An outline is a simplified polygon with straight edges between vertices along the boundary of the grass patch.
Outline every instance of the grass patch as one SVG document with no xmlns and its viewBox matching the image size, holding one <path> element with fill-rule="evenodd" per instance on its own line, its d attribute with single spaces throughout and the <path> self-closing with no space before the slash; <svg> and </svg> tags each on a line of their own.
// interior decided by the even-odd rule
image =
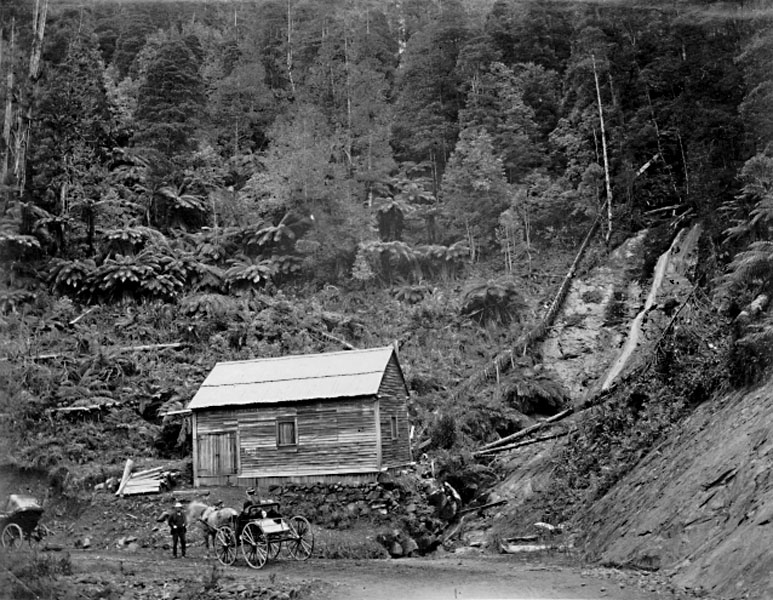
<svg viewBox="0 0 773 600">
<path fill-rule="evenodd" d="M 335 559 L 375 559 L 388 558 L 388 554 L 385 548 L 376 541 L 371 529 L 359 529 L 337 530 L 321 529 L 315 531 L 315 544 L 314 555 L 322 558 Z"/>
<path fill-rule="evenodd" d="M 77 592 L 73 586 L 59 578 L 72 574 L 72 565 L 69 553 L 61 554 L 53 554 L 27 550 L 4 550 L 0 551 L 0 585 L 9 598 L 20 600 L 34 599 L 43 600 L 67 600 L 77 598 Z"/>
</svg>

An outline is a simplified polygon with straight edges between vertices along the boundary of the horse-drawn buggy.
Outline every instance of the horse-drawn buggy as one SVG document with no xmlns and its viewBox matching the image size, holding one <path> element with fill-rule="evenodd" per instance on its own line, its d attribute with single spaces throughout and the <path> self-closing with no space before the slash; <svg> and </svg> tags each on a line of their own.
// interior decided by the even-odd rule
<svg viewBox="0 0 773 600">
<path fill-rule="evenodd" d="M 237 556 L 237 547 L 241 548 L 242 555 L 250 567 L 257 569 L 262 568 L 269 558 L 275 559 L 283 549 L 295 560 L 307 560 L 313 552 L 314 538 L 309 522 L 303 516 L 294 516 L 286 520 L 279 512 L 279 504 L 275 502 L 260 502 L 245 506 L 234 522 L 232 527 L 228 525 L 218 528 L 214 538 L 215 554 L 222 565 L 233 565 Z"/>
<path fill-rule="evenodd" d="M 43 509 L 33 497 L 21 495 L 11 494 L 8 498 L 5 510 L 0 516 L 0 544 L 4 548 L 19 548 L 25 539 L 30 542 L 40 540 L 43 534 L 38 523 L 43 513 Z"/>
</svg>

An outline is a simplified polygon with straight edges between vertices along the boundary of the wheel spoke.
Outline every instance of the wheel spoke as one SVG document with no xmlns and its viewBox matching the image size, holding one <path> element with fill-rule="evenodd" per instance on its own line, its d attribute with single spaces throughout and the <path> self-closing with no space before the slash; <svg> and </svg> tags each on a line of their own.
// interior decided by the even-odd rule
<svg viewBox="0 0 773 600">
<path fill-rule="evenodd" d="M 4 528 L 0 537 L 0 542 L 4 548 L 17 548 L 21 546 L 24 535 L 20 526 L 15 523 L 9 523 Z"/>
<path fill-rule="evenodd" d="M 227 566 L 232 565 L 236 558 L 236 539 L 233 530 L 227 526 L 219 528 L 216 534 L 215 545 L 215 553 L 220 563 Z"/>
<path fill-rule="evenodd" d="M 309 522 L 303 517 L 299 516 L 295 516 L 289 522 L 293 536 L 292 540 L 288 545 L 288 551 L 293 558 L 297 560 L 305 560 L 309 558 L 313 552 L 314 538 Z"/>
<path fill-rule="evenodd" d="M 257 524 L 253 523 L 248 523 L 242 532 L 241 539 L 242 553 L 247 563 L 253 568 L 259 569 L 263 567 L 268 557 L 269 549 L 269 545 L 265 535 Z"/>
</svg>

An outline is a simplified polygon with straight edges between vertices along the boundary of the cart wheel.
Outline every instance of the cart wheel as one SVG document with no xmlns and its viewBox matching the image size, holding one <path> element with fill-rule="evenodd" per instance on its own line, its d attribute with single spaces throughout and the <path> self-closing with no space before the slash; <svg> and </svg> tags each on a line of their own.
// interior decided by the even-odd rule
<svg viewBox="0 0 773 600">
<path fill-rule="evenodd" d="M 250 522 L 244 528 L 241 534 L 241 545 L 242 553 L 249 566 L 255 569 L 259 569 L 264 566 L 268 558 L 269 546 L 267 539 L 265 535 L 257 524 Z"/>
<path fill-rule="evenodd" d="M 297 560 L 306 560 L 312 555 L 314 544 L 314 536 L 308 520 L 301 516 L 295 516 L 291 518 L 289 523 L 293 533 L 293 538 L 287 542 L 287 548 L 291 557 Z"/>
<path fill-rule="evenodd" d="M 268 546 L 268 558 L 273 559 L 277 558 L 280 553 L 282 549 L 282 541 L 270 541 L 269 539 Z"/>
<path fill-rule="evenodd" d="M 4 528 L 0 537 L 0 541 L 3 548 L 19 548 L 22 544 L 24 535 L 20 526 L 15 523 L 9 523 Z"/>
<path fill-rule="evenodd" d="M 220 563 L 226 566 L 230 566 L 235 562 L 237 553 L 237 542 L 235 534 L 232 528 L 228 526 L 224 526 L 219 528 L 216 532 L 214 543 L 214 550 L 217 558 Z"/>
</svg>

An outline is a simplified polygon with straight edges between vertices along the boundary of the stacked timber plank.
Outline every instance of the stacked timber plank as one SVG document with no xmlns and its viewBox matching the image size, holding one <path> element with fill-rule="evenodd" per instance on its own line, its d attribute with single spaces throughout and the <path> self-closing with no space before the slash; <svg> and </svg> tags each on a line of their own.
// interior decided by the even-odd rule
<svg viewBox="0 0 773 600">
<path fill-rule="evenodd" d="M 133 461 L 128 458 L 122 479 L 116 494 L 118 496 L 135 495 L 151 493 L 159 493 L 166 476 L 164 471 L 164 467 L 156 467 L 133 473 Z"/>
</svg>

